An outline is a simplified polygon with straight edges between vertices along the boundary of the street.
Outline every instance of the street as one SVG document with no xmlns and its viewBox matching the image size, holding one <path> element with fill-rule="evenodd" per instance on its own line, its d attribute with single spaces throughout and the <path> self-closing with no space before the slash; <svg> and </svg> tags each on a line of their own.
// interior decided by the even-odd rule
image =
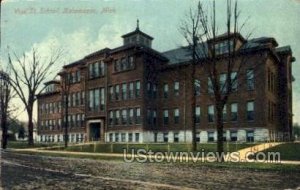
<svg viewBox="0 0 300 190">
<path fill-rule="evenodd" d="M 10 152 L 2 152 L 1 169 L 1 180 L 3 189 L 75 189 L 177 189 L 279 189 L 296 188 L 300 186 L 300 177 L 299 173 L 295 173 L 280 171 L 269 171 L 249 169 L 211 167 L 198 164 L 151 163 L 126 163 L 121 160 L 98 160 L 69 158 L 28 155 Z"/>
</svg>

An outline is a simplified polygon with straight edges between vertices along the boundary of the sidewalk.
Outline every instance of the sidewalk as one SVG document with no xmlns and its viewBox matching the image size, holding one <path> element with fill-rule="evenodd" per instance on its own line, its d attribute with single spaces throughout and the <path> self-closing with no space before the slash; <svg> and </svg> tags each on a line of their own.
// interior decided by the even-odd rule
<svg viewBox="0 0 300 190">
<path fill-rule="evenodd" d="M 250 147 L 242 149 L 238 151 L 236 152 L 238 152 L 240 157 L 240 161 L 243 162 L 247 161 L 247 156 L 248 158 L 249 154 L 253 154 L 252 155 L 259 152 L 263 151 L 272 147 L 277 146 L 284 143 L 280 142 L 274 142 L 272 143 L 264 143 L 260 144 Z M 230 159 L 229 159 L 225 161 L 230 161 Z M 230 155 L 229 158 L 231 158 Z"/>
</svg>

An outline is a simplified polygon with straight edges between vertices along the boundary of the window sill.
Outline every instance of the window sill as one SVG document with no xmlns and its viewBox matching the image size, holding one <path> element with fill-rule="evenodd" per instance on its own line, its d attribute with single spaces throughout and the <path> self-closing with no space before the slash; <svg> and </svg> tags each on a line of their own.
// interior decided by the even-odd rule
<svg viewBox="0 0 300 190">
<path fill-rule="evenodd" d="M 93 77 L 89 77 L 88 80 L 94 80 L 98 79 L 103 78 L 106 76 L 104 75 L 100 75 L 102 76 Z"/>
</svg>

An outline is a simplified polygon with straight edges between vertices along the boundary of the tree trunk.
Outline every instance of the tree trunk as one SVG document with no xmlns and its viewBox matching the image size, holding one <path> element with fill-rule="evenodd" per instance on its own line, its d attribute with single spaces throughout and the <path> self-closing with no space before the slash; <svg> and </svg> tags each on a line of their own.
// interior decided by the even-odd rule
<svg viewBox="0 0 300 190">
<path fill-rule="evenodd" d="M 68 146 L 69 137 L 68 134 L 68 122 L 69 124 L 68 117 L 68 106 L 69 102 L 68 97 L 67 95 L 65 98 L 65 106 L 64 104 L 65 108 L 65 113 L 64 118 L 65 116 L 64 129 L 64 138 L 65 136 L 64 140 L 65 144 L 65 148 L 69 147 Z M 69 93 L 68 94 L 69 96 Z"/>
<path fill-rule="evenodd" d="M 34 129 L 33 122 L 33 114 L 32 109 L 30 109 L 27 111 L 28 115 L 28 144 L 29 146 L 33 146 L 34 145 L 33 134 L 33 127 Z"/>
<path fill-rule="evenodd" d="M 217 114 L 217 120 L 216 118 L 217 126 L 217 153 L 219 154 L 219 158 L 221 158 L 217 161 L 222 162 L 224 161 L 224 157 L 223 156 L 221 157 L 224 153 L 222 152 L 224 152 L 223 139 L 223 106 L 222 106 L 218 104 L 217 104 L 216 108 Z"/>
<path fill-rule="evenodd" d="M 195 92 L 195 65 L 194 61 L 192 65 L 191 82 L 192 87 L 191 89 L 192 93 L 191 102 L 191 106 L 192 122 L 191 120 L 192 126 L 192 149 L 193 151 L 197 151 L 196 135 L 196 131 L 195 116 L 196 99 Z"/>
<path fill-rule="evenodd" d="M 7 121 L 6 116 L 2 116 L 1 126 L 2 132 L 2 149 L 6 149 L 7 147 L 7 140 L 8 136 Z"/>
</svg>

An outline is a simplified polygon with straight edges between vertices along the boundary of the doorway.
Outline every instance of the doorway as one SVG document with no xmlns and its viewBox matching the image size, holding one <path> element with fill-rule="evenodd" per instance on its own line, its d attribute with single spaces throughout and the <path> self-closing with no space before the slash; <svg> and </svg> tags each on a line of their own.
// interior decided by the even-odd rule
<svg viewBox="0 0 300 190">
<path fill-rule="evenodd" d="M 90 131 L 89 137 L 89 141 L 100 141 L 101 131 L 100 133 L 101 124 L 100 122 L 96 122 L 94 123 L 90 123 L 89 126 L 89 133 Z"/>
</svg>

